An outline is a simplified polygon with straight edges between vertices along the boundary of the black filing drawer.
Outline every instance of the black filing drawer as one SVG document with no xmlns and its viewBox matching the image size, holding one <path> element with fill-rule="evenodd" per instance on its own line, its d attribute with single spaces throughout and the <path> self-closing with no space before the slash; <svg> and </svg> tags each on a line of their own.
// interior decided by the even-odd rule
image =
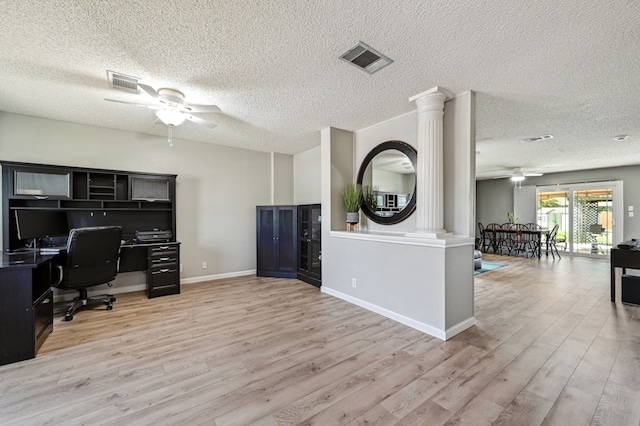
<svg viewBox="0 0 640 426">
<path fill-rule="evenodd" d="M 622 275 L 622 295 L 621 299 L 623 303 L 627 303 L 631 304 L 640 305 L 640 276 L 628 275 Z"/>
<path fill-rule="evenodd" d="M 36 351 L 38 350 L 46 338 L 53 330 L 53 294 L 51 290 L 47 290 L 38 300 L 34 302 L 33 307 L 35 347 Z"/>
<path fill-rule="evenodd" d="M 180 293 L 180 275 L 179 271 L 180 267 L 179 247 L 179 243 L 167 243 L 150 246 L 148 250 L 147 289 L 147 294 L 149 298 L 166 295 Z"/>
</svg>

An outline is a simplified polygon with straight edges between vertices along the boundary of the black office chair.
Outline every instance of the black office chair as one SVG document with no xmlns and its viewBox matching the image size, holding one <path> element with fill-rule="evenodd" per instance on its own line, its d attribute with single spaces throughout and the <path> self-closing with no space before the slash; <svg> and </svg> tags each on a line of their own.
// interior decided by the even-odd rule
<svg viewBox="0 0 640 426">
<path fill-rule="evenodd" d="M 91 297 L 87 296 L 87 287 L 94 286 L 107 283 L 111 287 L 111 281 L 115 280 L 118 270 L 118 263 L 120 247 L 122 236 L 122 228 L 118 226 L 106 226 L 102 227 L 88 227 L 71 229 L 67 244 L 66 260 L 63 265 L 57 265 L 60 272 L 59 280 L 57 284 L 57 288 L 78 290 L 79 296 L 74 299 L 73 304 L 68 307 L 65 314 L 65 321 L 71 321 L 75 312 L 81 308 L 95 304 L 106 305 L 106 310 L 111 310 L 116 299 L 113 295 L 103 294 Z"/>
</svg>

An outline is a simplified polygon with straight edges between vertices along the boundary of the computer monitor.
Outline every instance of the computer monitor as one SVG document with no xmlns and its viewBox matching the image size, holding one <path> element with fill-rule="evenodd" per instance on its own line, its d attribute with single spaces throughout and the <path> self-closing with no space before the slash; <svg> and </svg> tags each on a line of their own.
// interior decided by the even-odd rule
<svg viewBox="0 0 640 426">
<path fill-rule="evenodd" d="M 15 214 L 18 238 L 21 240 L 48 237 L 65 236 L 69 234 L 69 229 L 66 212 L 58 211 L 36 210 L 16 210 Z"/>
</svg>

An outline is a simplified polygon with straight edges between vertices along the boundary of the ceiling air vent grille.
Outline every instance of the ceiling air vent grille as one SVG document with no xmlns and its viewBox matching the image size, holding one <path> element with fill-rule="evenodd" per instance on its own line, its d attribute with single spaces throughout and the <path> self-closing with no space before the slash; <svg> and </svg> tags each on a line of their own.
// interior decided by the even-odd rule
<svg viewBox="0 0 640 426">
<path fill-rule="evenodd" d="M 120 90 L 131 93 L 139 93 L 138 86 L 138 79 L 135 77 L 129 76 L 111 71 L 107 71 L 109 81 L 112 88 Z"/>
<path fill-rule="evenodd" d="M 549 134 L 548 135 L 544 135 L 535 137 L 520 139 L 521 142 L 536 142 L 549 139 L 553 139 L 553 136 Z"/>
<path fill-rule="evenodd" d="M 351 64 L 364 71 L 370 74 L 372 74 L 393 62 L 391 59 L 365 44 L 365 43 L 360 42 L 357 44 L 344 54 L 340 56 L 340 59 Z"/>
</svg>

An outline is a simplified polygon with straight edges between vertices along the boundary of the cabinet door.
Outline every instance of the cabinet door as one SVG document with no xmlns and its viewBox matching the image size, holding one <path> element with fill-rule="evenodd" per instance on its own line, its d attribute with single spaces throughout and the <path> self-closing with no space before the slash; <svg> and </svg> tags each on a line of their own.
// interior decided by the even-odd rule
<svg viewBox="0 0 640 426">
<path fill-rule="evenodd" d="M 321 207 L 318 203 L 313 205 L 304 205 L 298 206 L 298 269 L 297 278 L 311 284 L 319 287 L 321 284 Z"/>
<path fill-rule="evenodd" d="M 173 179 L 157 176 L 130 175 L 130 200 L 147 201 L 172 201 L 174 197 L 173 194 Z"/>
<path fill-rule="evenodd" d="M 277 253 L 275 249 L 276 241 L 276 223 L 275 208 L 267 207 L 259 207 L 257 210 L 257 240 L 258 254 L 257 252 L 258 263 L 257 267 L 258 271 L 275 271 L 277 268 Z"/>
<path fill-rule="evenodd" d="M 49 199 L 67 199 L 71 198 L 71 173 L 67 171 L 49 171 L 45 169 L 37 169 L 33 169 L 15 170 L 13 176 L 13 189 L 12 193 L 14 197 L 26 198 Z"/>
<path fill-rule="evenodd" d="M 297 269 L 297 258 L 296 241 L 297 237 L 294 232 L 296 228 L 296 207 L 279 207 L 277 210 L 277 230 L 276 242 L 278 257 L 278 270 L 284 272 L 295 272 Z"/>
<path fill-rule="evenodd" d="M 257 275 L 292 278 L 297 276 L 297 208 L 293 206 L 258 206 L 257 211 Z"/>
</svg>

